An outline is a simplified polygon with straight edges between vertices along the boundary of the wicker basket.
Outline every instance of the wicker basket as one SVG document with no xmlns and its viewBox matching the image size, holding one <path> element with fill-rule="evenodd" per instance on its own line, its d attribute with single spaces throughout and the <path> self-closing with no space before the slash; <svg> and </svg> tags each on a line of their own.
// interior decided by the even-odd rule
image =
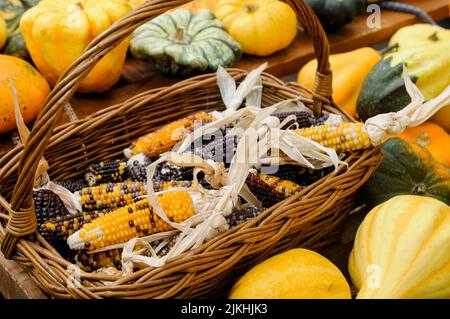
<svg viewBox="0 0 450 319">
<path fill-rule="evenodd" d="M 86 118 L 54 128 L 65 104 L 75 92 L 77 85 L 97 62 L 140 25 L 169 9 L 187 2 L 186 0 L 157 0 L 148 2 L 118 22 L 91 43 L 83 55 L 65 73 L 52 91 L 40 113 L 25 147 L 19 146 L 0 158 L 0 203 L 2 207 L 0 230 L 1 249 L 5 256 L 24 266 L 39 286 L 51 296 L 59 298 L 180 298 L 212 296 L 249 267 L 275 253 L 299 246 L 315 249 L 319 249 L 335 241 L 342 229 L 342 223 L 353 204 L 353 194 L 371 175 L 382 158 L 378 148 L 354 153 L 346 159 L 348 166 L 343 165 L 336 171 L 249 221 L 222 234 L 198 248 L 170 260 L 165 266 L 158 268 L 147 267 L 125 277 L 81 272 L 83 287 L 69 288 L 67 284 L 69 262 L 65 260 L 37 233 L 32 198 L 33 179 L 40 159 L 44 156 L 50 165 L 49 175 L 55 180 L 80 176 L 87 165 L 94 162 L 119 157 L 132 140 L 168 122 L 201 110 L 223 109 L 223 105 L 214 74 L 198 76 L 167 87 L 147 91 L 121 104 L 109 107 Z M 314 93 L 293 83 L 287 84 L 268 74 L 263 74 L 263 107 L 282 100 L 297 97 L 318 114 L 323 111 L 344 114 L 331 104 L 331 73 L 329 69 L 329 46 L 324 32 L 312 10 L 301 1 L 287 1 L 298 14 L 299 20 L 313 41 L 319 63 Z M 247 72 L 231 68 L 230 73 L 237 81 L 243 80 Z"/>
</svg>

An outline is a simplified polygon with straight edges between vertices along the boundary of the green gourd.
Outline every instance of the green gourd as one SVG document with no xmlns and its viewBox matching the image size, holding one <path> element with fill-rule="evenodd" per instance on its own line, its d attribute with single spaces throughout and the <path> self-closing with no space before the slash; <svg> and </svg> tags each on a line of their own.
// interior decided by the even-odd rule
<svg viewBox="0 0 450 319">
<path fill-rule="evenodd" d="M 386 201 L 391 198 L 400 195 L 415 195 L 432 197 L 450 205 L 450 169 L 435 160 L 427 149 L 416 143 L 406 141 L 400 138 L 391 138 L 382 145 L 382 152 L 384 156 L 382 162 L 375 172 L 367 182 L 362 189 L 363 196 L 372 207 Z"/>
<path fill-rule="evenodd" d="M 222 23 L 216 19 L 212 12 L 205 9 L 195 14 L 188 10 L 180 8 L 174 11 L 161 15 L 137 29 L 133 34 L 130 47 L 132 55 L 137 58 L 147 58 L 154 62 L 156 68 L 164 74 L 172 76 L 186 76 L 194 73 L 215 72 L 219 66 L 230 67 L 242 54 L 241 46 L 226 32 Z"/>
<path fill-rule="evenodd" d="M 321 22 L 324 28 L 328 32 L 336 31 L 343 27 L 346 24 L 351 22 L 356 16 L 361 14 L 364 12 L 368 2 L 367 0 L 304 0 L 313 10 Z"/>
</svg>

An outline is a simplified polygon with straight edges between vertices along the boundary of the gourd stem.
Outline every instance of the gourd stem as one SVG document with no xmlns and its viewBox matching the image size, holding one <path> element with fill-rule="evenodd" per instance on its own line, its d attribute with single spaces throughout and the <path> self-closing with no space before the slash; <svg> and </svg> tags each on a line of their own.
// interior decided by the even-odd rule
<svg viewBox="0 0 450 319">
<path fill-rule="evenodd" d="M 254 13 L 259 10 L 259 5 L 255 3 L 244 3 L 243 8 L 244 12 L 250 13 Z"/>
<path fill-rule="evenodd" d="M 75 5 L 79 7 L 81 9 L 83 9 L 83 6 L 81 0 L 79 0 L 75 2 Z"/>
<path fill-rule="evenodd" d="M 179 26 L 178 28 L 177 26 L 176 34 L 175 32 L 174 39 L 175 41 L 181 43 L 185 43 L 186 41 L 185 33 L 185 29 L 183 27 Z"/>
</svg>

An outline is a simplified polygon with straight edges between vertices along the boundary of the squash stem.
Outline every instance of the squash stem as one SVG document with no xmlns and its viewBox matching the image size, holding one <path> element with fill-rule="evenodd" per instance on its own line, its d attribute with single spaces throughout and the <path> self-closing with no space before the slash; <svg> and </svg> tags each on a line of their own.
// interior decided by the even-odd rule
<svg viewBox="0 0 450 319">
<path fill-rule="evenodd" d="M 259 5 L 256 3 L 244 3 L 243 8 L 244 12 L 249 13 L 254 13 L 259 10 Z"/>
<path fill-rule="evenodd" d="M 188 44 L 190 41 L 189 37 L 186 34 L 184 27 L 179 26 L 179 28 L 178 26 L 175 35 L 174 33 L 173 40 L 176 42 L 182 44 Z"/>
</svg>

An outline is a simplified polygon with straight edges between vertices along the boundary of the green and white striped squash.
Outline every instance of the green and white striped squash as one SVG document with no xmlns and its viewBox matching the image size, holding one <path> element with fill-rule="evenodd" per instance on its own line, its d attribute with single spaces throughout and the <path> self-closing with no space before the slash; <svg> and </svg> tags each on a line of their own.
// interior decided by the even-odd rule
<svg viewBox="0 0 450 319">
<path fill-rule="evenodd" d="M 154 62 L 156 68 L 164 74 L 174 76 L 186 76 L 194 73 L 215 72 L 219 66 L 230 67 L 242 54 L 241 46 L 227 33 L 222 23 L 208 10 L 202 10 L 196 14 L 181 8 L 174 11 L 161 15 L 140 27 L 134 32 L 130 46 L 131 54 L 137 58 L 147 58 Z"/>
</svg>

